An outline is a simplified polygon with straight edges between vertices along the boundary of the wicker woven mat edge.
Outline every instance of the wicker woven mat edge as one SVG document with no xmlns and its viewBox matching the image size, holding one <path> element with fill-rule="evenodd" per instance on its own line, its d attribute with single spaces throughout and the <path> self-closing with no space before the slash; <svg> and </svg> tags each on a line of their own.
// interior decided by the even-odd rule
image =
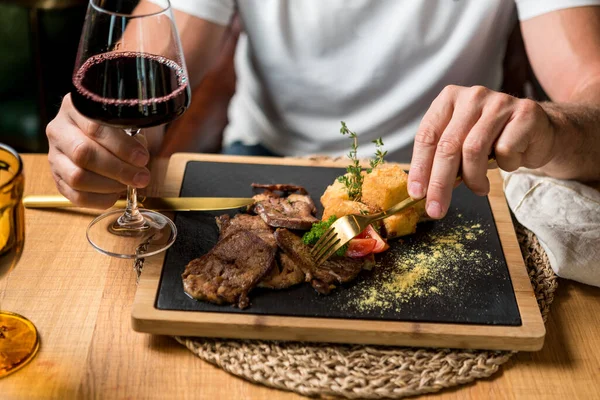
<svg viewBox="0 0 600 400">
<path fill-rule="evenodd" d="M 221 339 L 182 337 L 174 338 L 201 359 L 217 366 L 231 374 L 255 383 L 308 396 L 326 398 L 337 397 L 355 399 L 373 399 L 398 398 L 434 392 L 490 376 L 512 357 L 513 352 L 446 349 L 423 349 L 373 346 Z M 558 285 L 557 278 L 550 266 L 548 258 L 534 234 L 515 221 L 517 237 L 535 295 L 544 321 L 546 321 Z M 140 271 L 143 264 L 142 260 L 136 264 L 136 271 Z"/>
</svg>

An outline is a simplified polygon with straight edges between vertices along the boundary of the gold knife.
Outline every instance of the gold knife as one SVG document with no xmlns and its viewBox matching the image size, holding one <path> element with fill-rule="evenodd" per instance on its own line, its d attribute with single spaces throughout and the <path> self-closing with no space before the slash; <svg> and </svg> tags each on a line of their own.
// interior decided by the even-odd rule
<svg viewBox="0 0 600 400">
<path fill-rule="evenodd" d="M 160 211 L 203 211 L 222 210 L 240 208 L 252 204 L 255 200 L 251 198 L 230 198 L 208 197 L 166 197 L 162 198 L 156 197 L 149 197 L 138 200 L 139 207 Z M 31 195 L 23 197 L 23 203 L 26 208 L 54 208 L 77 207 L 66 198 L 59 195 Z M 126 200 L 118 200 L 112 208 L 125 208 Z"/>
</svg>

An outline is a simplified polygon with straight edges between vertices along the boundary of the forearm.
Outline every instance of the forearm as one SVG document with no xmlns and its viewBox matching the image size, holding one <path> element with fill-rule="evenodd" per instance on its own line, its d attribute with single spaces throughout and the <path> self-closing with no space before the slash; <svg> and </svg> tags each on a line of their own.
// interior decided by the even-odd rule
<svg viewBox="0 0 600 400">
<path fill-rule="evenodd" d="M 586 89 L 573 96 L 568 102 L 562 103 L 546 102 L 540 104 L 548 115 L 556 134 L 552 159 L 544 166 L 539 169 L 546 174 L 558 178 L 585 181 L 600 181 L 600 85 L 589 85 Z"/>
<path fill-rule="evenodd" d="M 549 135 L 554 142 L 551 160 L 540 169 L 545 173 L 560 178 L 587 181 L 600 180 L 600 7 L 572 7 L 551 12 L 523 21 L 521 27 L 529 61 L 537 78 L 553 103 L 541 103 L 551 123 L 554 135 Z"/>
<path fill-rule="evenodd" d="M 174 14 L 178 29 L 180 34 L 181 42 L 189 76 L 192 90 L 201 82 L 205 74 L 217 60 L 223 46 L 228 28 L 175 10 Z"/>
<path fill-rule="evenodd" d="M 223 46 L 227 27 L 223 26 L 174 10 L 174 16 L 178 29 L 185 61 L 187 67 L 191 89 L 197 88 L 206 74 L 217 60 Z M 156 155 L 165 152 L 163 148 L 167 143 L 165 139 L 166 126 L 159 126 L 144 130 L 148 149 L 152 155 Z M 150 51 L 155 47 L 162 48 L 173 45 L 169 38 L 153 37 L 145 47 Z M 146 8 L 157 7 L 151 2 L 143 2 L 138 7 L 142 12 Z M 128 29 L 125 35 L 135 33 L 135 29 Z M 167 51 L 160 51 L 156 53 L 170 53 Z"/>
<path fill-rule="evenodd" d="M 215 61 L 219 53 L 227 27 L 187 14 L 173 8 L 173 16 L 177 27 L 192 90 L 201 81 L 203 76 Z M 176 62 L 178 55 L 175 51 L 176 46 L 171 35 L 159 35 L 160 29 L 153 30 L 150 26 L 138 26 L 143 22 L 135 20 L 130 21 L 122 37 L 119 49 L 122 50 L 128 48 L 128 42 L 132 42 L 137 49 L 140 38 L 138 33 L 144 30 L 144 49 L 148 52 L 172 57 Z M 141 14 L 160 11 L 161 7 L 151 0 L 139 2 L 134 13 Z"/>
<path fill-rule="evenodd" d="M 219 151 L 221 147 L 222 133 L 227 123 L 227 106 L 235 91 L 235 85 L 234 56 L 241 27 L 238 19 L 234 18 L 224 35 L 217 59 L 213 66 L 206 71 L 201 82 L 193 91 L 192 102 L 186 114 L 170 125 L 166 136 L 160 151 L 160 156 L 169 156 L 173 153 L 181 151 L 210 153 Z"/>
</svg>

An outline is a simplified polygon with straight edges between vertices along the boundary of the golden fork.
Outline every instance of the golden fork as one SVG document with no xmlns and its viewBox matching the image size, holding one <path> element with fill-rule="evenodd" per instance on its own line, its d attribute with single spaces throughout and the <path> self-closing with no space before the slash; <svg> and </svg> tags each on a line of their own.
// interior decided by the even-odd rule
<svg viewBox="0 0 600 400">
<path fill-rule="evenodd" d="M 384 211 L 375 214 L 367 215 L 353 214 L 345 216 L 335 221 L 328 230 L 324 233 L 311 250 L 311 254 L 319 266 L 338 250 L 352 239 L 361 233 L 369 225 L 399 212 L 414 205 L 423 199 L 413 199 L 409 197 L 401 202 Z M 495 161 L 495 156 L 493 152 L 488 158 L 488 165 Z M 455 188 L 462 180 L 460 171 L 456 179 Z"/>
<path fill-rule="evenodd" d="M 425 199 L 413 199 L 409 197 L 403 201 L 382 212 L 374 214 L 368 215 L 351 214 L 336 220 L 317 242 L 311 250 L 311 254 L 319 266 L 326 260 L 344 245 L 363 231 L 369 225 L 401 211 Z"/>
</svg>

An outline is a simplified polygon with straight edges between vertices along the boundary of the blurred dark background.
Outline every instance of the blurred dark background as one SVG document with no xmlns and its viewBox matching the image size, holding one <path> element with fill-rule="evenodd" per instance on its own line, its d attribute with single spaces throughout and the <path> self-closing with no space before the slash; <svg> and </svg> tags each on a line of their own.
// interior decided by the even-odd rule
<svg viewBox="0 0 600 400">
<path fill-rule="evenodd" d="M 78 44 L 88 0 L 0 0 L 0 142 L 8 144 L 20 152 L 46 152 L 48 147 L 45 135 L 45 126 L 57 113 L 63 96 L 70 90 L 71 78 Z"/>
</svg>

